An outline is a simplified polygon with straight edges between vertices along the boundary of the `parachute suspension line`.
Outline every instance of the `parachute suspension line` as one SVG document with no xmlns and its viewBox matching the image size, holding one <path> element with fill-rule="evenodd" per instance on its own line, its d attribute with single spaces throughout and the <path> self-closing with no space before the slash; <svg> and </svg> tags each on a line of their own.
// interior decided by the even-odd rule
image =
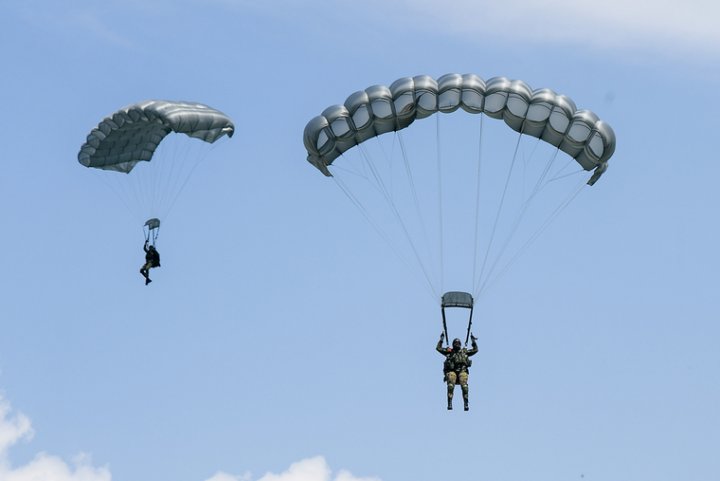
<svg viewBox="0 0 720 481">
<path fill-rule="evenodd" d="M 387 189 L 385 186 L 381 176 L 375 166 L 372 162 L 369 154 L 363 144 L 358 144 L 358 147 L 362 155 L 364 161 L 363 165 L 370 173 L 373 179 L 367 178 L 371 181 L 374 180 L 374 186 L 377 190 L 393 208 L 394 205 Z"/>
<path fill-rule="evenodd" d="M 381 187 L 380 192 L 384 191 L 387 198 L 392 205 L 396 205 L 393 196 L 393 188 L 392 184 L 393 180 L 392 173 L 392 157 L 388 155 L 382 142 L 376 137 L 375 139 L 384 160 L 390 172 L 387 176 L 390 184 L 390 188 L 387 187 L 386 183 L 382 181 L 383 177 L 380 170 L 373 163 L 372 165 L 374 169 L 373 172 L 374 176 L 377 180 L 378 184 Z M 371 158 L 366 149 L 364 153 L 367 159 Z"/>
<path fill-rule="evenodd" d="M 124 183 L 120 185 L 126 185 L 125 190 L 138 211 L 136 215 L 138 220 L 142 219 L 142 212 L 143 198 L 142 191 L 140 187 L 140 181 L 136 179 L 137 173 L 129 172 L 125 174 L 127 176 Z M 146 161 L 140 161 L 144 163 L 137 162 L 141 165 L 136 164 L 134 168 L 147 168 Z"/>
<path fill-rule="evenodd" d="M 582 169 L 581 169 L 563 175 L 559 175 L 549 179 L 547 183 L 553 182 L 559 180 L 569 177 L 584 173 L 586 171 Z"/>
<path fill-rule="evenodd" d="M 528 159 L 532 160 L 534 158 L 537 148 L 541 141 L 538 137 L 535 142 L 532 150 L 527 158 L 523 156 L 524 171 L 523 172 L 523 193 L 522 198 L 527 200 L 531 198 L 534 194 L 533 193 L 536 189 L 534 188 L 530 195 L 526 199 L 525 194 L 525 180 L 527 169 Z M 539 179 L 543 179 L 545 175 L 544 171 L 540 176 Z M 550 160 L 550 164 L 552 164 L 552 160 L 556 155 L 557 151 Z M 535 188 L 542 180 L 538 180 L 535 185 Z M 549 167 L 546 163 L 546 169 L 549 169 Z"/>
<path fill-rule="evenodd" d="M 490 237 L 483 261 L 479 277 L 478 278 L 478 284 L 482 285 L 486 282 L 481 282 L 484 274 L 488 258 L 493 244 L 499 221 L 503 208 L 509 185 L 517 158 L 521 139 L 522 139 L 522 132 L 519 133 L 511 163 L 510 165 L 498 208 L 495 217 Z M 482 290 L 482 287 L 478 290 Z"/>
<path fill-rule="evenodd" d="M 401 255 L 397 248 L 390 239 L 386 232 L 381 229 L 368 213 L 366 209 L 356 196 L 355 197 L 338 176 L 332 176 L 332 178 L 340 189 L 346 196 L 358 209 L 366 220 L 380 236 L 390 247 L 400 261 L 405 265 L 408 270 L 412 270 L 406 258 Z M 428 292 L 432 299 L 437 299 L 437 294 L 427 274 L 425 274 L 425 279 L 427 283 Z"/>
<path fill-rule="evenodd" d="M 552 166 L 556 160 L 560 151 L 559 149 L 556 149 L 544 168 L 533 189 L 527 200 L 525 202 L 523 208 L 532 201 L 532 200 L 551 180 L 545 181 L 545 179 L 549 173 L 552 168 Z"/>
<path fill-rule="evenodd" d="M 332 167 L 333 167 L 333 171 L 340 171 L 346 173 L 350 175 L 356 176 L 367 181 L 367 176 L 363 173 L 357 172 L 353 170 L 345 168 L 341 166 L 337 165 L 337 166 L 333 164 Z"/>
<path fill-rule="evenodd" d="M 193 174 L 199 165 L 205 161 L 209 155 L 218 145 L 214 144 L 208 149 L 205 149 L 205 153 L 199 157 L 185 177 L 179 190 L 175 194 L 172 199 L 166 211 L 165 216 L 167 218 L 172 210 L 180 195 L 183 191 L 188 183 Z"/>
<path fill-rule="evenodd" d="M 493 280 L 493 284 L 499 280 L 539 236 L 543 233 L 569 204 L 577 197 L 586 185 L 586 181 L 583 177 L 579 183 L 576 189 L 570 193 L 567 197 L 548 217 L 544 222 L 521 247 L 510 260 L 496 276 Z M 488 283 L 487 278 L 481 287 L 480 291 L 483 291 Z"/>
<path fill-rule="evenodd" d="M 97 177 L 118 197 L 129 213 L 134 221 L 142 215 L 138 212 L 134 211 L 126 199 L 130 195 L 123 195 L 123 190 L 125 190 L 128 194 L 127 188 L 123 189 L 122 186 L 126 183 L 118 182 L 116 186 L 106 178 L 106 175 L 112 175 L 115 177 L 122 177 L 120 173 L 115 173 L 107 171 L 97 172 L 96 169 L 91 169 L 92 173 Z M 124 175 L 129 175 L 127 174 L 121 174 Z"/>
<path fill-rule="evenodd" d="M 412 195 L 415 209 L 420 225 L 426 246 L 430 246 L 429 237 L 425 221 L 420 204 L 415 182 L 404 141 L 404 137 L 400 131 L 396 131 L 398 142 L 402 156 L 405 169 Z"/>
<path fill-rule="evenodd" d="M 165 172 L 169 163 L 171 167 L 175 164 L 174 160 L 177 156 L 177 143 L 170 141 L 161 142 L 153 156 L 154 161 L 143 161 L 135 167 L 142 170 L 142 175 L 137 175 L 138 172 L 129 174 L 134 176 L 133 183 L 137 193 L 136 200 L 138 206 L 141 206 L 142 213 L 146 216 L 151 215 L 151 216 L 162 217 L 158 209 L 162 205 L 162 199 L 163 191 L 161 187 L 162 180 L 166 180 Z M 165 134 L 170 135 L 174 138 L 178 138 L 177 134 Z"/>
<path fill-rule="evenodd" d="M 393 162 L 395 149 L 396 139 L 397 141 L 397 136 L 393 136 L 393 140 L 390 155 L 388 156 L 385 151 L 383 147 L 381 142 L 381 149 L 386 158 L 388 162 L 389 168 L 389 172 L 390 192 L 393 197 L 395 196 L 394 179 L 393 171 L 395 162 Z"/>
<path fill-rule="evenodd" d="M 158 171 L 157 181 L 159 197 L 158 202 L 158 206 L 169 206 L 174 200 L 168 200 L 168 196 L 176 194 L 175 199 L 179 196 L 179 190 L 177 186 L 180 184 L 184 167 L 189 163 L 189 152 L 191 139 L 177 136 L 178 142 L 171 143 L 172 152 L 165 158 L 159 160 L 164 160 L 167 162 L 162 162 Z M 170 206 L 167 211 L 158 213 L 165 218 L 169 212 Z M 181 153 L 179 144 L 185 141 L 185 147 Z M 202 157 L 197 159 L 197 163 L 201 163 Z M 186 178 L 189 178 L 190 173 L 188 173 Z M 207 150 L 212 150 L 212 146 Z"/>
<path fill-rule="evenodd" d="M 140 210 L 147 214 L 147 212 L 143 210 L 143 207 L 147 208 L 148 203 L 151 198 L 149 195 L 149 189 L 147 186 L 149 175 L 138 175 L 139 171 L 134 171 L 127 174 L 131 177 L 129 182 L 133 185 L 136 193 L 136 202 Z M 148 161 L 142 161 L 137 163 L 134 169 L 140 169 L 148 171 L 150 175 L 153 170 L 153 165 Z"/>
<path fill-rule="evenodd" d="M 161 152 L 162 154 L 157 160 L 157 168 L 152 173 L 151 185 L 152 200 L 149 204 L 149 212 L 164 218 L 164 212 L 158 212 L 156 209 L 160 206 L 165 205 L 167 192 L 173 184 L 172 179 L 176 165 L 179 161 L 178 144 L 180 141 L 180 134 L 167 134 L 172 136 L 174 141 L 167 142 L 158 148 L 162 149 L 163 147 L 171 149 L 167 152 Z"/>
<path fill-rule="evenodd" d="M 424 276 L 435 296 L 439 295 L 436 288 L 433 284 L 416 246 L 400 213 L 390 197 L 388 192 L 380 176 L 367 151 L 361 143 L 359 146 L 367 166 L 378 183 L 380 190 L 389 206 L 396 220 L 402 229 L 406 239 L 412 250 L 416 260 L 422 271 Z"/>
<path fill-rule="evenodd" d="M 442 191 L 442 166 L 440 124 L 440 115 L 436 115 L 436 150 L 438 178 L 438 206 L 439 238 L 439 257 L 440 279 L 440 284 L 441 292 L 443 291 L 444 281 L 444 241 L 443 214 Z"/>
<path fill-rule="evenodd" d="M 401 227 L 408 243 L 409 243 L 417 262 L 433 292 L 437 291 L 433 285 L 429 275 L 415 244 L 396 206 L 393 202 L 375 166 L 370 159 L 368 153 L 361 143 L 358 146 L 366 163 L 377 183 L 396 220 Z"/>
<path fill-rule="evenodd" d="M 476 183 L 475 216 L 475 218 L 473 252 L 473 266 L 472 281 L 473 288 L 475 291 L 475 281 L 477 273 L 477 263 L 478 245 L 479 229 L 480 207 L 481 174 L 482 160 L 483 134 L 483 115 L 480 115 L 480 126 L 478 134 L 477 170 Z"/>
<path fill-rule="evenodd" d="M 514 236 L 525 214 L 536 195 L 541 191 L 545 184 L 544 181 L 559 153 L 557 148 L 547 162 L 528 198 L 524 201 L 518 214 L 514 220 L 512 226 L 490 268 L 486 276 L 486 281 L 483 285 L 487 284 L 487 280 L 491 277 L 493 273 L 502 259 Z M 480 291 L 476 291 L 475 295 L 479 297 Z"/>
</svg>

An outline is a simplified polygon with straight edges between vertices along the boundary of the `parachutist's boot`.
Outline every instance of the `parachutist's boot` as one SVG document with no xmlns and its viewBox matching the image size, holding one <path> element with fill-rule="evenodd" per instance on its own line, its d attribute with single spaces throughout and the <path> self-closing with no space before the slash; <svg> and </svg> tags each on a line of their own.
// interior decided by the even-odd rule
<svg viewBox="0 0 720 481">
<path fill-rule="evenodd" d="M 467 397 L 465 397 L 464 400 L 464 411 L 468 411 L 469 409 L 469 402 Z"/>
<path fill-rule="evenodd" d="M 447 403 L 447 410 L 451 410 L 453 409 L 452 404 L 452 398 L 448 398 Z"/>
<path fill-rule="evenodd" d="M 149 278 L 146 278 L 145 283 L 145 285 L 147 285 L 153 281 Z"/>
</svg>

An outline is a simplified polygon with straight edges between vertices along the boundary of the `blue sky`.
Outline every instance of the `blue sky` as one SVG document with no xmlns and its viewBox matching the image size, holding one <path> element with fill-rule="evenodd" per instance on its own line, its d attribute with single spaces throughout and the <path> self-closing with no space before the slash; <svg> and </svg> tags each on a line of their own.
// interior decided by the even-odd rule
<svg viewBox="0 0 720 481">
<path fill-rule="evenodd" d="M 479 480 L 711 480 L 720 469 L 716 448 L 720 443 L 717 273 L 719 268 L 716 180 L 720 174 L 714 143 L 720 81 L 720 7 L 710 2 L 527 2 L 338 1 L 266 2 L 223 0 L 65 2 L 5 0 L 0 17 L 2 174 L 0 178 L 0 212 L 3 220 L 0 319 L 0 481 L 54 480 L 299 481 L 440 480 L 452 475 Z M 404 265 L 335 185 L 306 162 L 302 134 L 306 121 L 360 89 L 419 74 L 438 76 L 451 72 L 515 78 L 568 95 L 612 125 L 619 143 L 604 178 L 579 196 L 478 303 L 474 328 L 481 345 L 470 376 L 471 412 L 445 411 L 440 357 L 433 350 L 442 325 L 437 300 L 428 296 L 421 277 Z M 150 98 L 194 100 L 220 109 L 235 120 L 236 136 L 216 144 L 183 191 L 158 240 L 163 262 L 147 288 L 137 272 L 143 257 L 141 228 L 106 184 L 77 163 L 77 151 L 91 128 L 119 107 Z"/>
</svg>

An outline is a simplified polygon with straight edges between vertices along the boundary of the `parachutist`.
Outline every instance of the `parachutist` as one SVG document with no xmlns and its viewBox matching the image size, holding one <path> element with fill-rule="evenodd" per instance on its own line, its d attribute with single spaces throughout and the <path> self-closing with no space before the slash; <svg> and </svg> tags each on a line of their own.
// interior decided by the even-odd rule
<svg viewBox="0 0 720 481">
<path fill-rule="evenodd" d="M 145 278 L 145 285 L 148 285 L 152 281 L 149 277 L 149 269 L 151 268 L 160 267 L 160 256 L 154 245 L 149 245 L 148 240 L 146 240 L 144 244 L 143 248 L 146 254 L 145 257 L 145 262 L 141 268 L 140 272 Z"/>
<path fill-rule="evenodd" d="M 454 392 L 455 384 L 459 381 L 462 390 L 464 403 L 464 410 L 469 411 L 469 391 L 468 382 L 469 368 L 473 362 L 469 358 L 478 352 L 478 347 L 475 336 L 471 334 L 472 345 L 472 349 L 463 348 L 461 340 L 457 338 L 453 340 L 452 347 L 443 348 L 442 344 L 444 340 L 444 333 L 441 333 L 440 339 L 437 344 L 436 349 L 439 353 L 445 356 L 445 360 L 443 366 L 444 380 L 447 384 L 447 398 L 448 404 L 447 409 L 452 411 L 452 401 Z"/>
</svg>

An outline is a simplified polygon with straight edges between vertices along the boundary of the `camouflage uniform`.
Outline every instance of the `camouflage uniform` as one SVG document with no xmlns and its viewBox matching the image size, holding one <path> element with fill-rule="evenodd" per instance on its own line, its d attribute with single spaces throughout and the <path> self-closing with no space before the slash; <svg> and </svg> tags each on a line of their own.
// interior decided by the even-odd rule
<svg viewBox="0 0 720 481">
<path fill-rule="evenodd" d="M 447 389 L 448 409 L 452 409 L 452 402 L 455 385 L 459 382 L 462 390 L 465 410 L 468 410 L 468 397 L 469 393 L 468 380 L 468 370 L 472 362 L 469 358 L 478 352 L 478 344 L 473 336 L 471 349 L 461 348 L 458 351 L 451 347 L 443 348 L 443 337 L 437 342 L 436 350 L 446 357 L 443 368 L 444 376 L 444 380 L 447 384 Z"/>
</svg>

